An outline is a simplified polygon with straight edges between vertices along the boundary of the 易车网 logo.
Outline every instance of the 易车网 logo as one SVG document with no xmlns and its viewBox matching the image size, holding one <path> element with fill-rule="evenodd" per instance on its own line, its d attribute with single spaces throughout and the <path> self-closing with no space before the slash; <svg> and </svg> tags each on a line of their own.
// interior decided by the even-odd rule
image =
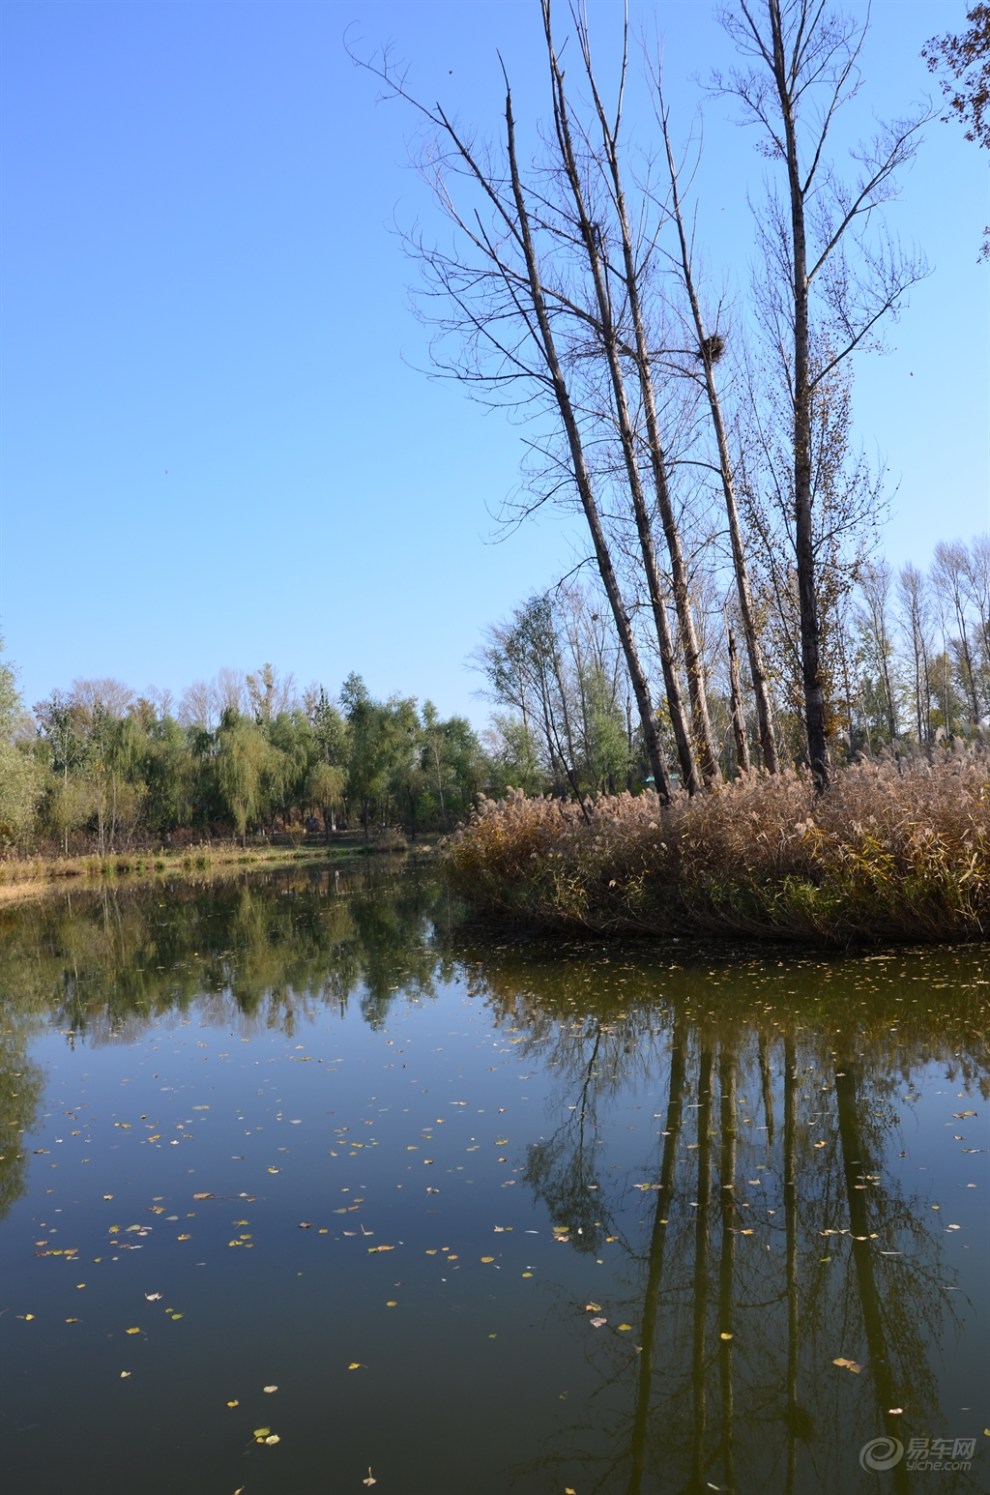
<svg viewBox="0 0 990 1495">
<path fill-rule="evenodd" d="M 913 1437 L 906 1446 L 895 1436 L 881 1436 L 868 1441 L 860 1450 L 859 1461 L 862 1468 L 872 1472 L 880 1472 L 892 1469 L 904 1459 L 908 1470 L 955 1471 L 967 1469 L 974 1454 L 977 1440 L 973 1438 L 935 1438 Z"/>
</svg>

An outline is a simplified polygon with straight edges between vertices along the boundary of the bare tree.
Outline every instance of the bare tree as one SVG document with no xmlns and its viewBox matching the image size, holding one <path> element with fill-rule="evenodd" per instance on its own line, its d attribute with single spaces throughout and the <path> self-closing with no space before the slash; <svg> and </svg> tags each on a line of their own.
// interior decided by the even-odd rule
<svg viewBox="0 0 990 1495">
<path fill-rule="evenodd" d="M 692 610 L 686 560 L 672 500 L 669 466 L 655 385 L 656 351 L 651 348 L 644 297 L 648 290 L 652 239 L 634 238 L 627 201 L 621 150 L 622 111 L 628 62 L 628 18 L 624 32 L 622 64 L 614 112 L 608 112 L 595 77 L 587 23 L 575 10 L 572 14 L 601 138 L 595 142 L 582 130 L 583 156 L 580 165 L 572 131 L 579 127 L 571 112 L 564 87 L 564 75 L 551 30 L 549 0 L 541 0 L 554 92 L 554 111 L 559 145 L 594 285 L 599 327 L 613 391 L 614 404 L 650 598 L 661 641 L 666 633 L 666 621 L 638 452 L 644 437 L 634 429 L 623 359 L 631 359 L 643 418 L 653 495 L 660 518 L 670 560 L 674 596 L 690 696 L 693 726 L 704 778 L 710 783 L 720 776 L 709 717 L 704 679 Z M 603 179 L 620 257 L 611 255 L 601 223 L 592 219 L 587 207 L 580 166 L 590 162 Z M 617 317 L 610 279 L 622 295 L 631 337 L 625 335 Z M 665 645 L 661 651 L 669 697 L 676 687 L 668 675 L 673 652 Z M 681 751 L 682 768 L 694 771 Z"/>
<path fill-rule="evenodd" d="M 907 643 L 912 674 L 912 686 L 916 732 L 919 744 L 928 743 L 931 739 L 932 667 L 934 648 L 931 632 L 931 602 L 925 577 L 915 566 L 907 565 L 901 570 L 898 580 L 898 598 L 902 631 Z"/>
<path fill-rule="evenodd" d="M 690 792 L 720 776 L 690 591 L 688 566 L 672 488 L 667 409 L 677 391 L 656 389 L 666 310 L 654 287 L 654 244 L 663 222 L 646 193 L 631 211 L 627 203 L 620 134 L 628 52 L 623 50 L 615 108 L 607 110 L 596 83 L 584 22 L 572 13 L 593 104 L 589 119 L 573 108 L 553 31 L 549 0 L 540 0 L 553 119 L 544 136 L 544 157 L 526 174 L 521 165 L 511 90 L 506 76 L 504 130 L 499 153 L 485 153 L 466 137 L 440 105 L 429 108 L 414 98 L 387 57 L 369 66 L 393 95 L 405 99 L 436 129 L 438 141 L 426 164 L 435 196 L 456 228 L 457 246 L 449 252 L 413 238 L 409 246 L 424 268 L 438 332 L 433 365 L 490 402 L 510 405 L 534 420 L 550 417 L 528 444 L 539 467 L 532 508 L 550 499 L 579 502 L 635 698 L 651 769 L 662 798 L 668 789 L 650 692 L 633 621 L 650 617 L 663 676 L 669 719 L 683 782 Z M 620 580 L 619 563 L 633 551 L 647 604 L 638 610 Z M 656 550 L 655 514 L 670 568 L 666 577 Z M 676 635 L 667 616 L 671 603 L 676 617 Z"/>
<path fill-rule="evenodd" d="M 659 65 L 653 73 L 658 104 L 657 115 L 664 143 L 670 186 L 670 210 L 677 233 L 676 259 L 686 294 L 695 343 L 689 352 L 701 367 L 696 376 L 704 386 L 717 454 L 716 465 L 724 501 L 739 612 L 755 700 L 758 733 L 764 765 L 771 773 L 778 771 L 779 764 L 767 670 L 764 663 L 737 502 L 735 468 L 715 369 L 724 354 L 725 341 L 716 322 L 711 326 L 704 315 L 694 264 L 692 244 L 687 227 Z M 734 693 L 738 688 L 738 670 L 733 637 L 730 629 L 729 643 Z M 734 702 L 733 719 L 738 734 L 736 706 Z M 740 755 L 740 767 L 748 767 L 748 753 L 745 763 Z"/>
<path fill-rule="evenodd" d="M 969 576 L 970 560 L 965 544 L 958 542 L 938 542 L 935 548 L 931 576 L 944 624 L 947 640 L 956 656 L 958 672 L 972 724 L 978 724 L 981 716 L 977 674 L 970 634 L 973 625 L 969 613 Z"/>
<path fill-rule="evenodd" d="M 823 0 L 738 0 L 737 8 L 723 11 L 723 25 L 749 66 L 715 78 L 716 89 L 741 101 L 747 121 L 760 127 L 765 155 L 782 165 L 787 186 L 781 196 L 772 189 L 761 209 L 761 236 L 768 274 L 760 312 L 779 362 L 789 404 L 794 538 L 799 608 L 803 701 L 810 767 L 820 788 L 829 782 L 828 726 L 822 669 L 818 585 L 814 554 L 812 437 L 816 399 L 832 372 L 856 350 L 875 345 L 879 322 L 897 313 L 909 288 L 926 272 L 922 261 L 903 254 L 870 229 L 880 207 L 892 197 L 895 173 L 912 158 L 926 114 L 886 125 L 855 153 L 861 169 L 853 183 L 843 181 L 827 155 L 838 114 L 857 94 L 862 84 L 858 67 L 866 26 L 827 14 Z"/>
<path fill-rule="evenodd" d="M 879 683 L 889 737 L 892 742 L 898 737 L 897 706 L 893 673 L 893 631 L 890 613 L 891 600 L 892 570 L 886 560 L 864 566 L 859 579 L 860 602 L 855 616 L 867 643 L 869 659 Z"/>
<path fill-rule="evenodd" d="M 259 670 L 246 676 L 246 688 L 251 710 L 257 723 L 270 723 L 278 716 L 298 708 L 300 704 L 294 677 L 291 672 L 281 677 L 271 664 L 266 662 Z"/>
</svg>

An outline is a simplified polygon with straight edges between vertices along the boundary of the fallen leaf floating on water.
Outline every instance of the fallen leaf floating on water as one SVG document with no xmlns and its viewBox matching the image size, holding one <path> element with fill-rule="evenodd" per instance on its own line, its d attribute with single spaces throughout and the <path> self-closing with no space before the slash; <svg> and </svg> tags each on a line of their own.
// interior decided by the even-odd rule
<svg viewBox="0 0 990 1495">
<path fill-rule="evenodd" d="M 264 1394 L 270 1394 L 275 1393 L 278 1389 L 277 1385 L 267 1385 L 263 1388 Z"/>
<path fill-rule="evenodd" d="M 590 1323 L 592 1327 L 597 1328 L 604 1326 L 607 1322 L 607 1318 L 603 1316 L 597 1316 L 590 1319 Z"/>
<path fill-rule="evenodd" d="M 362 1483 L 366 1486 L 372 1486 L 378 1482 L 372 1473 L 371 1466 L 369 1466 L 368 1475 L 363 1479 Z"/>
<path fill-rule="evenodd" d="M 859 1374 L 862 1369 L 862 1365 L 850 1359 L 843 1357 L 838 1357 L 833 1360 L 833 1364 L 841 1368 L 847 1368 L 851 1373 Z"/>
</svg>

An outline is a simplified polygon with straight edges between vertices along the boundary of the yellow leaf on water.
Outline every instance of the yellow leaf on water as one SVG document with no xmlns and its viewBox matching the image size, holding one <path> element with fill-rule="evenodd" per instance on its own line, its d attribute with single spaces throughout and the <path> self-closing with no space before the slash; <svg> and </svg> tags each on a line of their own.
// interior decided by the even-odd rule
<svg viewBox="0 0 990 1495">
<path fill-rule="evenodd" d="M 627 1323 L 621 1323 L 617 1326 L 619 1332 L 626 1332 L 631 1331 L 633 1326 Z"/>
<path fill-rule="evenodd" d="M 361 1362 L 350 1362 L 348 1366 L 348 1371 L 353 1371 L 361 1367 Z"/>
<path fill-rule="evenodd" d="M 129 1327 L 125 1332 L 129 1335 L 133 1335 L 138 1334 L 142 1332 L 140 1327 Z"/>
<path fill-rule="evenodd" d="M 482 1256 L 480 1259 L 482 1263 L 487 1264 L 494 1262 L 494 1257 L 490 1256 Z"/>
<path fill-rule="evenodd" d="M 234 1399 L 232 1400 L 228 1400 L 227 1403 L 228 1408 L 236 1408 L 239 1404 L 239 1399 Z"/>
<path fill-rule="evenodd" d="M 833 1364 L 841 1368 L 847 1368 L 851 1373 L 859 1374 L 862 1369 L 862 1365 L 845 1357 L 838 1357 L 833 1359 Z"/>
<path fill-rule="evenodd" d="M 720 1333 L 720 1339 L 723 1341 L 729 1341 L 733 1339 L 733 1333 L 724 1331 Z"/>
<path fill-rule="evenodd" d="M 266 1437 L 264 1441 L 266 1445 L 274 1445 L 280 1442 L 280 1437 L 276 1434 L 272 1434 Z"/>
</svg>

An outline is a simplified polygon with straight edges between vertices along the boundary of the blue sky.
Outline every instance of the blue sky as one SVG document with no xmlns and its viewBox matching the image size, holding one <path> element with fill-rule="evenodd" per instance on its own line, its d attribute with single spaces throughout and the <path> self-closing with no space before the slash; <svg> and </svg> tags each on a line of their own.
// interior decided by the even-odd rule
<svg viewBox="0 0 990 1495">
<path fill-rule="evenodd" d="M 498 47 L 512 76 L 519 115 L 543 108 L 536 0 L 465 4 L 446 0 L 125 0 L 1 0 L 0 624 L 28 704 L 79 677 L 115 676 L 135 688 L 181 689 L 225 666 L 252 670 L 264 662 L 333 691 L 355 669 L 376 695 L 409 694 L 483 722 L 487 711 L 466 660 L 489 625 L 586 553 L 573 519 L 550 513 L 494 544 L 496 512 L 518 484 L 520 430 L 425 375 L 427 335 L 409 308 L 416 270 L 403 255 L 394 225 L 436 225 L 428 191 L 409 164 L 418 122 L 401 105 L 376 103 L 376 84 L 346 57 L 343 32 L 369 53 L 388 40 L 409 65 L 412 88 L 484 130 L 496 129 L 502 105 Z M 988 525 L 988 268 L 975 263 L 988 208 L 987 158 L 954 127 L 935 122 L 890 214 L 891 227 L 925 253 L 934 268 L 888 336 L 889 355 L 860 361 L 856 384 L 857 432 L 868 454 L 889 464 L 893 513 L 883 543 L 891 562 L 927 564 L 937 539 L 968 538 Z M 764 165 L 726 103 L 706 102 L 701 230 L 712 268 L 732 295 L 745 291 L 752 255 L 746 185 L 757 195 Z M 930 34 L 964 26 L 964 4 L 876 0 L 856 129 L 869 134 L 872 116 L 902 115 L 932 86 L 919 51 Z M 633 27 L 660 31 L 675 126 L 686 135 L 711 66 L 731 65 L 732 52 L 704 0 L 631 0 Z M 617 0 L 591 0 L 603 60 L 621 13 Z M 631 134 L 646 143 L 649 119 L 632 117 Z"/>
</svg>

